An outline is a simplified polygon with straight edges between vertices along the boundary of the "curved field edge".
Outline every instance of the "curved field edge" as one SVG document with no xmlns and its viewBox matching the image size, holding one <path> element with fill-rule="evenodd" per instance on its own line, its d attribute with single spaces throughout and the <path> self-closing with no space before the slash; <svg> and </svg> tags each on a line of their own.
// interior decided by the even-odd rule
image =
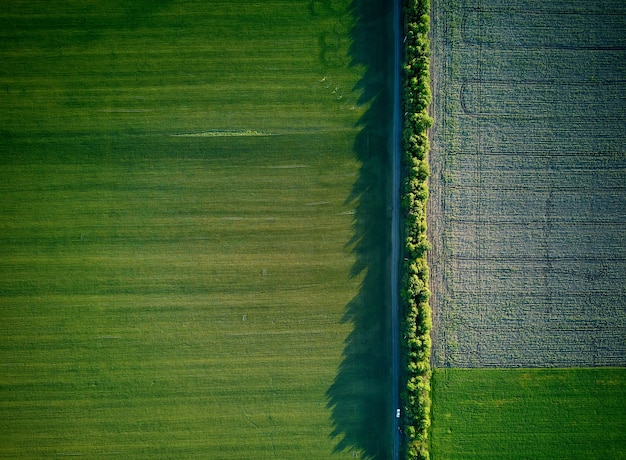
<svg viewBox="0 0 626 460">
<path fill-rule="evenodd" d="M 429 144 L 427 131 L 433 123 L 427 111 L 431 100 L 429 68 L 430 49 L 429 36 L 429 0 L 411 0 L 405 3 L 405 53 L 403 69 L 403 86 L 402 99 L 404 112 L 402 173 L 404 178 L 402 197 L 402 205 L 404 224 L 404 258 L 400 291 L 402 323 L 402 364 L 400 380 L 401 402 L 404 408 L 404 418 L 401 428 L 406 438 L 405 458 L 410 459 L 429 459 L 428 434 L 430 423 L 430 382 L 431 372 L 430 359 L 431 343 L 430 332 L 432 327 L 431 310 L 428 301 L 430 294 L 428 287 L 429 273 L 426 256 L 429 245 L 426 234 L 426 206 L 428 198 L 428 157 Z"/>
<path fill-rule="evenodd" d="M 461 459 L 465 460 L 490 458 L 507 459 L 609 459 L 626 459 L 626 368 L 512 369 L 484 369 L 438 368 L 433 371 L 432 382 L 433 409 L 431 435 L 431 453 L 433 458 L 450 460 Z"/>
</svg>

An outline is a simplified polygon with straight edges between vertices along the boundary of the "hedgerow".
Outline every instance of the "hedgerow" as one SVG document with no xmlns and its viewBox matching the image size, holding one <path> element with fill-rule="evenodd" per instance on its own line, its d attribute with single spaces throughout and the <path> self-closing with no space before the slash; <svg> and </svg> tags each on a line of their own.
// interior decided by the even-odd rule
<svg viewBox="0 0 626 460">
<path fill-rule="evenodd" d="M 429 0 L 405 0 L 405 53 L 403 69 L 403 103 L 404 115 L 403 138 L 403 182 L 402 203 L 404 223 L 404 258 L 401 294 L 403 317 L 402 323 L 403 345 L 403 372 L 401 396 L 404 407 L 403 431 L 407 440 L 406 459 L 429 459 L 428 438 L 431 405 L 430 390 L 431 367 L 430 362 L 431 339 L 430 334 L 432 323 L 429 302 L 430 292 L 428 288 L 429 273 L 426 256 L 429 246 L 426 234 L 426 207 L 428 196 L 428 179 L 429 173 L 428 158 L 429 144 L 427 132 L 433 121 L 427 112 L 431 99 L 429 70 L 430 46 L 428 34 L 430 26 L 429 9 Z"/>
</svg>

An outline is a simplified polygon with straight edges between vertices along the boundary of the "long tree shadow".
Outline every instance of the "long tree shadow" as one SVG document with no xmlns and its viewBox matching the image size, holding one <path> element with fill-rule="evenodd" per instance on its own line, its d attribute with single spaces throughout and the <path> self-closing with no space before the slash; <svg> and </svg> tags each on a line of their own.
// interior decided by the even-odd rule
<svg viewBox="0 0 626 460">
<path fill-rule="evenodd" d="M 352 44 L 349 54 L 353 65 L 364 66 L 364 75 L 354 90 L 361 92 L 360 103 L 369 107 L 359 122 L 360 130 L 354 145 L 354 150 L 361 164 L 359 175 L 347 202 L 355 204 L 354 235 L 348 244 L 356 257 L 350 276 L 363 276 L 359 292 L 347 306 L 343 321 L 353 323 L 353 330 L 346 340 L 343 359 L 334 382 L 327 392 L 328 405 L 332 410 L 333 431 L 331 437 L 336 440 L 335 452 L 350 451 L 362 458 L 377 459 L 390 458 L 392 454 L 391 359 L 389 281 L 391 172 L 391 145 L 393 92 L 392 81 L 393 32 L 392 27 L 393 3 L 383 0 L 353 0 L 352 9 L 356 21 L 352 31 Z"/>
</svg>

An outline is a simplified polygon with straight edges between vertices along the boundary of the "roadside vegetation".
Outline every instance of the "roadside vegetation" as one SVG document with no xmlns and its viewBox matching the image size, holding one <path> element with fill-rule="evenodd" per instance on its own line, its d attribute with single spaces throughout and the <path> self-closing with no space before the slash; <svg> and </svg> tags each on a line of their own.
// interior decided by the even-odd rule
<svg viewBox="0 0 626 460">
<path fill-rule="evenodd" d="M 429 143 L 427 131 L 432 124 L 428 109 L 431 99 L 429 69 L 430 50 L 429 39 L 429 0 L 410 0 L 405 6 L 405 21 L 406 29 L 403 91 L 402 95 L 404 115 L 403 140 L 403 169 L 404 185 L 402 195 L 402 203 L 404 226 L 404 259 L 401 284 L 402 320 L 401 326 L 402 338 L 401 400 L 404 407 L 404 416 L 401 425 L 406 438 L 406 459 L 429 459 L 428 436 L 430 424 L 430 379 L 431 375 L 430 358 L 431 342 L 430 333 L 432 325 L 429 302 L 430 292 L 428 287 L 429 273 L 426 256 L 429 245 L 426 235 L 426 207 L 428 196 L 428 178 L 429 174 L 428 157 Z"/>
</svg>

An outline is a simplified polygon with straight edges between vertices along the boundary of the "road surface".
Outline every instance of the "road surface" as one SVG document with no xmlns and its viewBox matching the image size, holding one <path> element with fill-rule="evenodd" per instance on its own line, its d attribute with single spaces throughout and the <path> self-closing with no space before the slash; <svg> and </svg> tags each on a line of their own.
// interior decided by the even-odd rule
<svg viewBox="0 0 626 460">
<path fill-rule="evenodd" d="M 392 378 L 392 401 L 394 412 L 389 416 L 393 416 L 393 460 L 399 460 L 400 434 L 398 428 L 399 420 L 396 416 L 395 409 L 399 407 L 399 335 L 398 302 L 399 286 L 398 277 L 400 252 L 399 231 L 400 207 L 400 150 L 401 128 L 400 79 L 401 57 L 401 35 L 402 27 L 400 11 L 401 9 L 400 0 L 394 0 L 393 22 L 394 34 L 394 78 L 392 146 L 392 188 L 391 251 L 391 265 L 390 269 L 391 279 L 390 290 L 391 296 Z"/>
</svg>

